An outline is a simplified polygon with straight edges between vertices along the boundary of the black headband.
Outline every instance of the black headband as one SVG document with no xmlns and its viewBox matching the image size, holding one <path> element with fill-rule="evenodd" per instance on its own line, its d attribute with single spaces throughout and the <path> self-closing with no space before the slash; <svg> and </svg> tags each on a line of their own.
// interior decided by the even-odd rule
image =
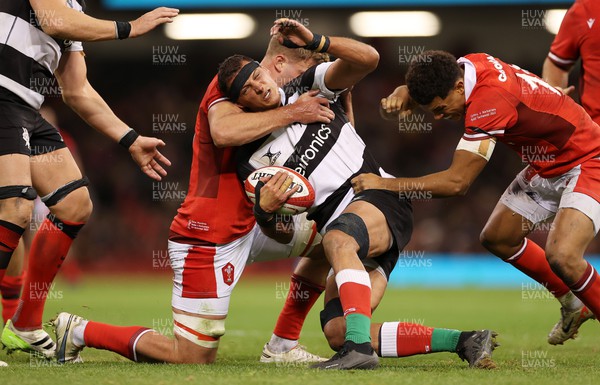
<svg viewBox="0 0 600 385">
<path fill-rule="evenodd" d="M 238 99 L 241 91 L 244 85 L 250 76 L 260 65 L 257 61 L 251 61 L 243 66 L 234 79 L 229 90 L 228 95 L 231 101 L 235 103 Z"/>
</svg>

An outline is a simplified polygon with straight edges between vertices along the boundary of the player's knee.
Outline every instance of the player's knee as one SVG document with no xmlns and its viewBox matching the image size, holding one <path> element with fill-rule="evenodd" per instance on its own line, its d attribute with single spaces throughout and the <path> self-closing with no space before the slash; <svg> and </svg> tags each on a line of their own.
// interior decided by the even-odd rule
<svg viewBox="0 0 600 385">
<path fill-rule="evenodd" d="M 553 272 L 558 276 L 562 278 L 572 278 L 569 280 L 577 280 L 576 273 L 578 268 L 583 262 L 582 258 L 577 256 L 569 250 L 563 247 L 549 247 L 546 251 L 546 257 Z"/>
<path fill-rule="evenodd" d="M 345 329 L 344 318 L 339 317 L 330 321 L 324 326 L 323 331 L 327 341 L 331 349 L 335 351 L 339 351 L 344 344 L 345 336 Z"/>
<path fill-rule="evenodd" d="M 356 242 L 353 238 L 346 234 L 342 233 L 338 231 L 330 231 L 325 234 L 322 241 L 325 250 L 352 251 L 356 252 L 358 250 L 358 246 Z"/>
<path fill-rule="evenodd" d="M 343 213 L 327 226 L 327 231 L 323 239 L 323 246 L 328 256 L 331 251 L 339 252 L 356 252 L 360 258 L 364 258 L 368 255 L 370 244 L 369 236 L 367 227 L 361 217 L 353 213 Z"/>
<path fill-rule="evenodd" d="M 196 345 L 197 354 L 192 354 L 189 358 L 181 357 L 184 359 L 192 359 L 194 363 L 210 363 L 214 362 L 220 338 L 225 334 L 225 319 L 211 319 L 177 313 L 173 312 L 174 324 L 174 333 L 180 337 Z"/>
<path fill-rule="evenodd" d="M 479 238 L 481 245 L 490 251 L 494 251 L 493 250 L 498 243 L 498 240 L 493 231 L 490 230 L 486 228 L 484 228 L 481 232 Z"/>
<path fill-rule="evenodd" d="M 50 207 L 51 212 L 62 219 L 70 222 L 85 223 L 89 218 L 93 210 L 93 204 L 89 195 L 89 192 L 87 188 L 81 188 L 70 193 L 59 203 L 54 206 Z"/>
<path fill-rule="evenodd" d="M 321 311 L 320 316 L 321 326 L 328 343 L 333 350 L 338 351 L 343 345 L 345 337 L 345 322 L 343 317 L 344 313 L 339 296 L 328 301 L 325 305 L 324 309 Z"/>
<path fill-rule="evenodd" d="M 25 228 L 29 222 L 34 205 L 34 201 L 37 196 L 36 190 L 30 186 L 20 186 L 8 186 L 0 187 L 0 218 L 5 221 L 16 225 Z"/>
</svg>

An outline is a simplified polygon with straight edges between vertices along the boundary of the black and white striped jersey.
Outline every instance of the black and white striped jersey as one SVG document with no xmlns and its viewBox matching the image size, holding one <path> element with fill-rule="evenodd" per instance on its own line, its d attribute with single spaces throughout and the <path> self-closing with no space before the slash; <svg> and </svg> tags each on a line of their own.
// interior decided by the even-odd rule
<svg viewBox="0 0 600 385">
<path fill-rule="evenodd" d="M 335 118 L 330 124 L 314 123 L 308 125 L 296 123 L 241 147 L 237 152 L 238 168 L 238 175 L 242 181 L 255 169 L 272 165 L 283 166 L 293 169 L 307 178 L 315 189 L 316 197 L 314 206 L 309 211 L 309 218 L 314 219 L 321 228 L 351 189 L 350 180 L 359 173 L 370 173 L 381 174 L 379 166 L 367 150 L 365 144 L 349 121 L 338 96 L 342 91 L 328 90 L 324 83 L 324 74 L 332 63 L 323 63 L 308 69 L 305 73 L 286 85 L 281 91 L 283 105 L 294 103 L 301 94 L 312 89 L 319 89 L 322 96 L 330 99 L 330 108 L 335 112 Z"/>
<path fill-rule="evenodd" d="M 81 42 L 55 39 L 44 33 L 28 0 L 1 0 L 0 5 L 0 100 L 17 101 L 28 105 L 36 109 L 40 108 L 44 100 L 43 90 L 44 86 L 51 83 L 62 53 L 68 51 L 83 51 Z M 75 0 L 66 0 L 66 5 L 78 11 L 83 11 L 81 5 Z M 62 20 L 51 21 L 59 24 Z M 53 12 L 49 10 L 44 12 Z"/>
</svg>

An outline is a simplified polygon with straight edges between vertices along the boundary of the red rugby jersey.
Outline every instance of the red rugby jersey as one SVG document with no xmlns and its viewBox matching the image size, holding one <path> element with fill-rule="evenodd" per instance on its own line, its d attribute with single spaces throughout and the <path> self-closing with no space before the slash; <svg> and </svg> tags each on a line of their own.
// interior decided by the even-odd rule
<svg viewBox="0 0 600 385">
<path fill-rule="evenodd" d="M 248 233 L 254 225 L 255 221 L 252 210 L 252 205 L 246 197 L 243 187 L 236 175 L 235 153 L 236 147 L 218 148 L 214 145 L 210 132 L 208 117 L 208 110 L 214 104 L 224 100 L 224 96 L 218 88 L 217 76 L 211 82 L 201 102 L 197 116 L 193 146 L 193 154 L 188 192 L 171 225 L 171 232 L 170 239 L 178 242 L 194 244 L 212 243 L 221 244 L 230 242 Z"/>
<path fill-rule="evenodd" d="M 543 177 L 548 178 L 560 175 L 587 160 L 600 154 L 600 128 L 581 107 L 570 98 L 543 81 L 537 76 L 516 66 L 507 64 L 487 54 L 471 54 L 459 59 L 459 63 L 472 63 L 475 68 L 476 81 L 465 105 L 465 131 L 463 138 L 467 140 L 481 140 L 491 136 L 504 143 L 520 154 L 524 162 L 528 164 Z"/>
<path fill-rule="evenodd" d="M 568 71 L 578 58 L 582 58 L 582 72 L 579 87 L 582 105 L 595 122 L 600 124 L 600 2 L 596 0 L 577 0 L 568 11 L 563 20 L 560 29 L 551 46 L 548 57 L 554 64 Z"/>
</svg>

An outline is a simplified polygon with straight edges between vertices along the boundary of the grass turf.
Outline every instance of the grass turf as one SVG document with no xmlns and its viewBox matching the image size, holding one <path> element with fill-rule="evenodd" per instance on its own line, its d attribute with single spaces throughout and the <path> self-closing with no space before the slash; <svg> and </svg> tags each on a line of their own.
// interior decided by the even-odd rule
<svg viewBox="0 0 600 385">
<path fill-rule="evenodd" d="M 4 384 L 183 384 L 189 383 L 234 385 L 269 384 L 301 385 L 358 383 L 362 385 L 401 384 L 442 384 L 446 385 L 493 384 L 597 384 L 600 371 L 600 330 L 596 322 L 589 322 L 581 328 L 581 337 L 562 346 L 549 346 L 545 336 L 559 317 L 558 303 L 539 292 L 524 290 L 483 290 L 478 288 L 449 290 L 411 289 L 390 289 L 373 318 L 374 322 L 402 321 L 423 323 L 427 325 L 467 330 L 489 328 L 500 333 L 498 340 L 502 346 L 495 351 L 494 358 L 499 368 L 491 371 L 471 370 L 453 353 L 440 353 L 397 359 L 390 358 L 382 360 L 381 368 L 376 371 L 318 372 L 302 367 L 267 366 L 258 362 L 263 344 L 268 340 L 278 313 L 284 302 L 288 281 L 286 277 L 267 277 L 242 280 L 234 292 L 226 336 L 222 340 L 217 363 L 212 366 L 135 364 L 111 352 L 87 349 L 82 352 L 85 364 L 59 366 L 20 352 L 8 356 L 2 350 L 0 358 L 11 365 L 0 369 L 0 381 Z M 50 293 L 45 315 L 50 318 L 59 311 L 69 311 L 97 321 L 125 325 L 144 325 L 172 336 L 169 276 L 149 278 L 107 278 L 87 279 L 81 286 L 73 287 L 58 283 Z M 313 309 L 306 322 L 301 341 L 312 352 L 327 356 L 332 355 L 320 331 L 317 309 Z"/>
</svg>

